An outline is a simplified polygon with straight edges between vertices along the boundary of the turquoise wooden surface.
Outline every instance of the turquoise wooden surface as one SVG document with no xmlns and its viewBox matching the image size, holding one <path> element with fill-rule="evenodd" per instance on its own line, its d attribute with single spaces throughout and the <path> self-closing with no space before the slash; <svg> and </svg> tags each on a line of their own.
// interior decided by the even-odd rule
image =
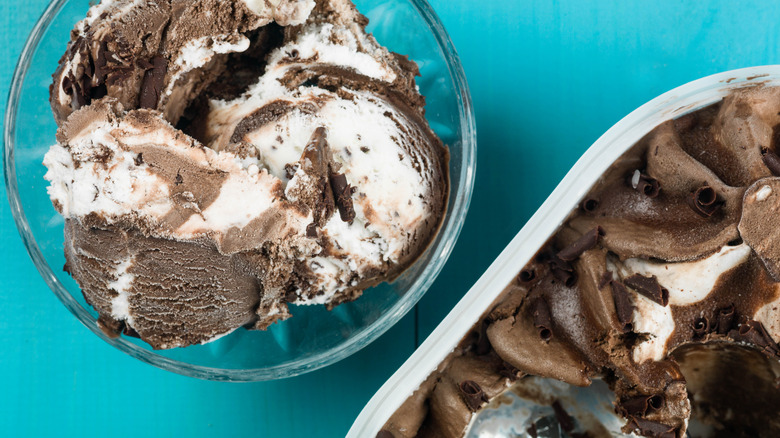
<svg viewBox="0 0 780 438">
<path fill-rule="evenodd" d="M 450 32 L 463 60 L 475 102 L 479 131 L 479 160 L 476 191 L 464 231 L 447 266 L 414 314 L 410 314 L 374 344 L 339 364 L 307 375 L 281 381 L 250 384 L 231 384 L 200 381 L 164 372 L 121 354 L 81 327 L 48 290 L 25 253 L 10 214 L 4 189 L 0 194 L 0 432 L 4 436 L 83 436 L 105 434 L 148 436 L 231 437 L 235 436 L 342 437 L 367 400 L 446 314 L 541 203 L 583 151 L 618 119 L 651 98 L 682 83 L 723 70 L 778 62 L 776 17 L 780 16 L 779 2 L 707 1 L 692 2 L 672 1 L 430 0 Z M 3 111 L 13 66 L 28 32 L 45 6 L 45 0 L 0 0 L 0 107 Z"/>
</svg>

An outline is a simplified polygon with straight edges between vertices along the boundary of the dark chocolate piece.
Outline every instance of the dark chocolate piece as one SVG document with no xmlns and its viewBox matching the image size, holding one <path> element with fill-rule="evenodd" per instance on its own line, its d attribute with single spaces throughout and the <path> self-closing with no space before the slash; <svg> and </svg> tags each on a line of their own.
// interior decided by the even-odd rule
<svg viewBox="0 0 780 438">
<path fill-rule="evenodd" d="M 639 192 L 643 193 L 650 198 L 656 198 L 660 192 L 660 184 L 657 180 L 642 172 L 637 170 L 630 175 L 629 174 L 628 181 L 629 185 Z"/>
<path fill-rule="evenodd" d="M 532 423 L 530 427 L 527 430 L 527 432 L 531 438 L 538 438 L 538 434 L 537 429 L 535 423 Z"/>
<path fill-rule="evenodd" d="M 720 309 L 717 314 L 717 333 L 723 335 L 727 334 L 732 328 L 735 317 L 735 308 L 733 304 L 725 308 Z"/>
<path fill-rule="evenodd" d="M 698 214 L 703 217 L 710 217 L 722 207 L 723 203 L 719 198 L 717 194 L 713 188 L 709 186 L 703 186 L 696 190 L 688 199 L 689 206 Z"/>
<path fill-rule="evenodd" d="M 654 438 L 676 438 L 676 428 L 662 423 L 635 417 L 631 417 L 628 425 L 630 429 L 639 431 L 641 435 Z"/>
<path fill-rule="evenodd" d="M 581 209 L 587 213 L 592 213 L 597 209 L 599 205 L 599 201 L 597 199 L 591 198 L 587 198 L 582 201 L 580 205 Z"/>
<path fill-rule="evenodd" d="M 315 223 L 312 223 L 308 225 L 306 229 L 306 233 L 307 237 L 314 238 L 316 238 L 318 235 L 317 231 L 317 227 Z"/>
<path fill-rule="evenodd" d="M 161 56 L 155 56 L 151 61 L 152 67 L 145 72 L 140 91 L 139 104 L 140 108 L 156 109 L 164 86 L 164 81 L 168 68 L 167 60 Z"/>
<path fill-rule="evenodd" d="M 459 386 L 461 393 L 466 404 L 472 412 L 476 412 L 480 408 L 483 403 L 488 401 L 487 397 L 479 384 L 471 380 L 464 380 Z"/>
<path fill-rule="evenodd" d="M 635 397 L 620 401 L 618 408 L 621 414 L 626 417 L 634 416 L 643 417 L 652 412 L 662 409 L 664 405 L 664 395 L 644 395 Z"/>
<path fill-rule="evenodd" d="M 540 338 L 548 343 L 552 337 L 552 320 L 549 307 L 545 299 L 540 297 L 533 302 L 533 320 L 534 326 L 538 329 Z"/>
<path fill-rule="evenodd" d="M 702 338 L 711 331 L 709 319 L 703 316 L 698 318 L 692 323 L 692 327 L 694 335 L 694 338 Z"/>
<path fill-rule="evenodd" d="M 770 171 L 774 176 L 780 176 L 780 157 L 773 151 L 766 148 L 762 148 L 762 158 L 764 163 Z"/>
<path fill-rule="evenodd" d="M 339 211 L 340 217 L 344 222 L 351 222 L 356 216 L 352 199 L 352 194 L 354 193 L 354 189 L 348 183 L 344 174 L 334 173 L 330 173 L 330 183 L 333 190 L 334 198 Z"/>
<path fill-rule="evenodd" d="M 568 287 L 572 287 L 576 284 L 577 278 L 576 272 L 571 264 L 562 260 L 556 256 L 553 256 L 549 261 L 551 272 L 556 279 L 564 283 Z"/>
<path fill-rule="evenodd" d="M 655 276 L 647 277 L 637 274 L 635 274 L 623 280 L 626 286 L 631 287 L 644 296 L 665 307 L 668 303 L 669 294 L 668 290 L 662 287 Z"/>
<path fill-rule="evenodd" d="M 771 355 L 778 355 L 780 351 L 777 344 L 766 331 L 764 327 L 760 322 L 754 320 L 750 320 L 740 326 L 738 330 L 740 340 L 749 342 L 761 348 Z"/>
<path fill-rule="evenodd" d="M 631 332 L 633 329 L 633 318 L 634 306 L 629 297 L 628 292 L 624 284 L 618 281 L 612 281 L 611 283 L 613 299 L 615 303 L 616 313 L 619 321 L 622 325 L 623 332 Z"/>
<path fill-rule="evenodd" d="M 525 269 L 524 269 L 519 273 L 517 278 L 520 283 L 528 283 L 532 281 L 536 278 L 536 274 L 534 269 L 532 268 L 527 268 Z"/>
<path fill-rule="evenodd" d="M 574 419 L 567 413 L 558 400 L 556 400 L 552 405 L 556 418 L 564 431 L 568 433 L 574 430 L 575 426 Z"/>
<path fill-rule="evenodd" d="M 577 240 L 564 249 L 557 253 L 557 257 L 564 261 L 569 262 L 576 260 L 580 255 L 596 246 L 600 238 L 604 236 L 605 234 L 604 230 L 599 226 L 592 229 L 586 233 Z"/>
</svg>

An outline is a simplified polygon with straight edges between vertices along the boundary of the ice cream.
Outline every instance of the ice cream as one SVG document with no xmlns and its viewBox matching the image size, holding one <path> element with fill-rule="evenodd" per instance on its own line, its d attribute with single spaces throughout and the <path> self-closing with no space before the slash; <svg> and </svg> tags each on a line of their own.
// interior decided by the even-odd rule
<svg viewBox="0 0 780 438">
<path fill-rule="evenodd" d="M 780 200 L 780 159 L 779 153 L 780 87 L 755 86 L 734 91 L 720 102 L 669 121 L 655 128 L 611 166 L 534 258 L 518 274 L 459 345 L 385 425 L 381 437 L 460 437 L 467 433 L 478 413 L 508 390 L 531 392 L 537 378 L 548 378 L 584 388 L 597 379 L 605 381 L 613 394 L 614 414 L 621 422 L 622 433 L 648 437 L 683 438 L 689 429 L 696 436 L 775 436 L 780 434 L 780 423 L 775 416 L 780 392 L 780 246 L 778 239 Z M 611 436 L 582 416 L 560 412 L 554 412 L 562 432 L 569 436 Z M 556 394 L 548 394 L 543 402 L 555 408 Z M 536 436 L 530 429 L 519 436 Z"/>
<path fill-rule="evenodd" d="M 321 304 L 329 307 L 358 298 L 366 288 L 395 278 L 427 248 L 441 225 L 448 199 L 448 153 L 424 119 L 424 99 L 415 88 L 416 64 L 381 47 L 365 30 L 367 21 L 349 0 L 214 1 L 147 1 L 118 0 L 99 3 L 78 26 L 54 76 L 50 99 L 59 127 L 57 142 L 45 157 L 50 198 L 65 220 L 66 268 L 81 285 L 86 300 L 98 311 L 104 331 L 139 336 L 155 348 L 169 348 L 209 342 L 242 327 L 261 329 L 290 316 L 288 304 Z"/>
</svg>

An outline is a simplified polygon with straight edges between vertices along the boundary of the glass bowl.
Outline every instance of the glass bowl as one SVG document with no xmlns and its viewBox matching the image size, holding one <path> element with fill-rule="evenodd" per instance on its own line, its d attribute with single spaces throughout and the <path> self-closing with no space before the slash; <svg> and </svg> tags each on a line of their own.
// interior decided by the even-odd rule
<svg viewBox="0 0 780 438">
<path fill-rule="evenodd" d="M 95 311 L 87 305 L 76 282 L 64 271 L 63 220 L 53 208 L 46 193 L 45 168 L 42 164 L 44 154 L 55 141 L 56 125 L 48 103 L 48 87 L 60 56 L 65 51 L 70 31 L 76 22 L 85 16 L 90 3 L 85 0 L 55 0 L 48 7 L 33 30 L 22 53 L 13 78 L 4 124 L 4 176 L 12 213 L 27 250 L 41 275 L 59 299 L 87 328 L 118 349 L 142 361 L 170 371 L 197 378 L 232 381 L 259 381 L 294 376 L 332 364 L 358 351 L 390 328 L 412 308 L 432 284 L 452 251 L 463 224 L 473 190 L 476 160 L 476 131 L 472 104 L 462 67 L 451 41 L 435 13 L 425 0 L 354 0 L 360 11 L 370 19 L 369 29 L 381 44 L 398 53 L 407 54 L 420 65 L 418 84 L 427 101 L 427 117 L 433 129 L 450 149 L 451 190 L 449 208 L 440 232 L 423 256 L 398 279 L 368 290 L 355 302 L 343 304 L 328 312 L 323 306 L 292 306 L 292 318 L 272 326 L 266 331 L 237 330 L 232 334 L 210 344 L 157 351 L 137 339 L 125 337 L 110 340 L 97 326 Z"/>
</svg>

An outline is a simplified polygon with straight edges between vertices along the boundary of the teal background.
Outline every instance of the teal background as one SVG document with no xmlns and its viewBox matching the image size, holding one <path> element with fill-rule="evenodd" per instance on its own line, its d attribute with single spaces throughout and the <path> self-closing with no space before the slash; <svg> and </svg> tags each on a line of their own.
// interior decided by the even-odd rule
<svg viewBox="0 0 780 438">
<path fill-rule="evenodd" d="M 777 19 L 780 14 L 780 3 L 738 1 L 608 0 L 430 0 L 450 33 L 461 56 L 472 91 L 479 129 L 479 158 L 475 194 L 460 242 L 437 281 L 415 310 L 372 345 L 336 365 L 303 376 L 275 382 L 235 384 L 200 381 L 161 371 L 132 359 L 97 338 L 77 322 L 47 288 L 28 258 L 13 224 L 4 188 L 0 196 L 0 435 L 72 437 L 100 434 L 205 437 L 341 437 L 370 397 L 441 320 L 548 195 L 585 149 L 622 116 L 660 93 L 697 78 L 728 69 L 779 62 Z M 3 111 L 15 61 L 27 35 L 46 5 L 46 0 L 0 0 L 0 107 Z"/>
</svg>

